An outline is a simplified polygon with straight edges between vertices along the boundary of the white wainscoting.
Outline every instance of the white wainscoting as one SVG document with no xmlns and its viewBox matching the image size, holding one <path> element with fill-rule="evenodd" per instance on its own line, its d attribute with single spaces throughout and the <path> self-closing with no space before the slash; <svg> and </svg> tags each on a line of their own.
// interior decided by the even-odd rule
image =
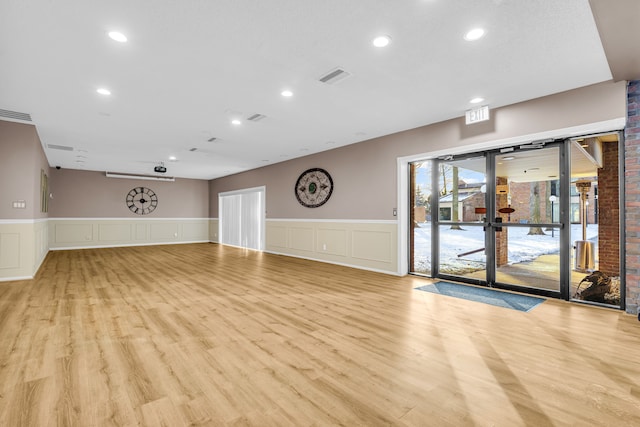
<svg viewBox="0 0 640 427">
<path fill-rule="evenodd" d="M 47 219 L 37 220 L 0 220 L 0 281 L 24 280 L 33 278 L 48 252 L 48 223 Z"/>
<path fill-rule="evenodd" d="M 322 220 L 308 220 L 266 219 L 266 252 L 298 257 L 392 274 L 398 274 L 397 243 L 397 221 Z"/>
<path fill-rule="evenodd" d="M 219 243 L 219 219 L 217 218 L 210 218 L 209 221 L 209 241 L 215 243 Z"/>
<path fill-rule="evenodd" d="M 49 245 L 52 250 L 104 247 L 131 246 L 162 244 L 209 242 L 209 218 L 186 219 L 126 218 L 54 218 L 49 220 Z"/>
</svg>

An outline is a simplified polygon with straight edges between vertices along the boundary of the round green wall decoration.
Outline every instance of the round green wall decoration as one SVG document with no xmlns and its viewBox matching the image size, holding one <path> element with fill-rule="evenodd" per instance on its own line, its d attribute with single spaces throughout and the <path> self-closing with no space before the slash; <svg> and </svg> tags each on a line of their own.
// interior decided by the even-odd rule
<svg viewBox="0 0 640 427">
<path fill-rule="evenodd" d="M 331 177 L 328 172 L 320 168 L 312 168 L 302 173 L 296 182 L 294 191 L 297 199 L 300 204 L 309 208 L 315 208 L 321 206 L 327 202 L 331 195 L 333 190 L 333 182 Z"/>
</svg>

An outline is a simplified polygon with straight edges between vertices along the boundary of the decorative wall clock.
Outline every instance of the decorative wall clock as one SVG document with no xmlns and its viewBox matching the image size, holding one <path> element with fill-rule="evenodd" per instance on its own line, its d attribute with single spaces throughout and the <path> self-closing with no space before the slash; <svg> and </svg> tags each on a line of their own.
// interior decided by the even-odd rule
<svg viewBox="0 0 640 427">
<path fill-rule="evenodd" d="M 295 195 L 300 204 L 306 207 L 313 208 L 321 206 L 326 203 L 332 194 L 333 186 L 333 182 L 331 177 L 328 172 L 320 168 L 312 168 L 302 173 L 295 184 Z"/>
<path fill-rule="evenodd" d="M 154 211 L 158 204 L 158 199 L 156 194 L 148 188 L 144 187 L 135 187 L 126 195 L 126 203 L 129 209 L 133 212 L 140 215 L 145 215 Z"/>
</svg>

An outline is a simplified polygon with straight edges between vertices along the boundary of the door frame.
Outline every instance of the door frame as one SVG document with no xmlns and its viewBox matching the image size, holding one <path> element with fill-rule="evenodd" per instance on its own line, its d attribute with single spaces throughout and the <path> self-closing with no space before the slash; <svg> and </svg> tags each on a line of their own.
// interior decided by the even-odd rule
<svg viewBox="0 0 640 427">
<path fill-rule="evenodd" d="M 431 226 L 431 249 L 432 267 L 431 276 L 435 278 L 449 280 L 505 289 L 558 298 L 568 299 L 570 284 L 570 272 L 569 268 L 571 240 L 569 222 L 569 197 L 560 198 L 560 214 L 558 220 L 559 226 L 549 223 L 535 224 L 544 228 L 552 227 L 557 228 L 560 236 L 559 243 L 560 247 L 559 268 L 559 286 L 558 290 L 531 287 L 510 283 L 497 282 L 496 243 L 496 233 L 498 228 L 515 228 L 530 227 L 531 224 L 517 224 L 492 220 L 498 216 L 496 209 L 496 162 L 497 157 L 505 155 L 503 151 L 494 149 L 454 156 L 450 155 L 432 160 L 431 183 L 438 182 L 439 178 L 440 164 L 472 158 L 485 158 L 485 183 L 486 187 L 485 198 L 486 215 L 484 222 L 440 221 L 437 214 L 439 210 L 439 197 L 432 197 L 431 211 L 437 213 L 432 217 Z M 446 274 L 439 272 L 440 234 L 440 225 L 455 225 L 471 227 L 483 227 L 485 240 L 486 267 L 484 280 Z M 569 194 L 570 182 L 570 175 L 568 155 L 570 141 L 565 139 L 560 141 L 548 141 L 533 150 L 558 148 L 558 158 L 559 194 Z M 523 148 L 509 147 L 511 153 L 525 152 Z M 528 150 L 526 152 L 536 152 Z"/>
<path fill-rule="evenodd" d="M 625 173 L 624 162 L 624 119 L 613 119 L 605 121 L 511 138 L 496 141 L 473 144 L 467 146 L 446 149 L 397 158 L 397 168 L 398 190 L 397 197 L 398 231 L 398 276 L 409 274 L 409 240 L 410 226 L 409 185 L 411 177 L 409 164 L 417 161 L 432 160 L 445 155 L 488 151 L 515 145 L 544 139 L 565 140 L 565 145 L 569 144 L 569 140 L 586 135 L 594 135 L 610 133 L 618 133 L 619 155 L 620 225 L 619 234 L 622 243 L 626 228 L 624 218 L 624 208 L 625 204 L 624 191 L 624 177 Z M 550 296 L 570 300 L 571 245 L 561 245 L 568 248 L 561 255 L 561 285 L 560 292 L 552 292 Z M 625 260 L 624 244 L 620 244 L 620 288 L 621 296 L 620 309 L 625 310 L 626 295 Z M 562 198 L 558 209 L 564 211 L 564 217 L 560 220 L 565 224 L 570 223 L 570 198 Z M 570 171 L 570 155 L 568 147 L 561 158 L 561 168 Z M 563 227 L 560 231 L 562 240 L 571 241 L 571 227 Z M 570 188 L 571 177 L 569 172 L 559 177 L 559 181 L 564 181 L 563 188 Z M 519 286 L 513 290 L 522 290 Z"/>
</svg>

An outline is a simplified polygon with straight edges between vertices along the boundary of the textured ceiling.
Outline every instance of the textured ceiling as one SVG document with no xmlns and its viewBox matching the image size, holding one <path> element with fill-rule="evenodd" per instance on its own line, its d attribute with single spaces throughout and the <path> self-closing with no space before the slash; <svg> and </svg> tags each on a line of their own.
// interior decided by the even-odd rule
<svg viewBox="0 0 640 427">
<path fill-rule="evenodd" d="M 464 115 L 471 98 L 479 96 L 492 108 L 612 79 L 588 0 L 424 0 L 404 1 L 374 0 L 284 0 L 96 1 L 3 0 L 0 7 L 0 109 L 31 114 L 51 165 L 65 168 L 149 174 L 158 163 L 165 162 L 170 176 L 206 179 L 215 178 Z M 336 84 L 321 83 L 317 79 L 338 66 L 352 75 Z M 484 27 L 486 36 L 475 42 L 464 41 L 463 35 L 474 27 Z M 380 33 L 393 37 L 387 48 L 372 47 L 371 40 Z M 107 38 L 108 31 L 121 30 L 130 39 L 124 45 Z M 95 93 L 98 87 L 109 87 L 113 95 L 106 97 Z M 267 117 L 255 122 L 245 120 L 256 113 Z M 287 99 L 279 93 L 288 88 L 295 94 Z M 49 144 L 73 148 L 69 150 L 50 149 Z M 235 118 L 242 120 L 242 125 L 231 125 Z"/>
</svg>

